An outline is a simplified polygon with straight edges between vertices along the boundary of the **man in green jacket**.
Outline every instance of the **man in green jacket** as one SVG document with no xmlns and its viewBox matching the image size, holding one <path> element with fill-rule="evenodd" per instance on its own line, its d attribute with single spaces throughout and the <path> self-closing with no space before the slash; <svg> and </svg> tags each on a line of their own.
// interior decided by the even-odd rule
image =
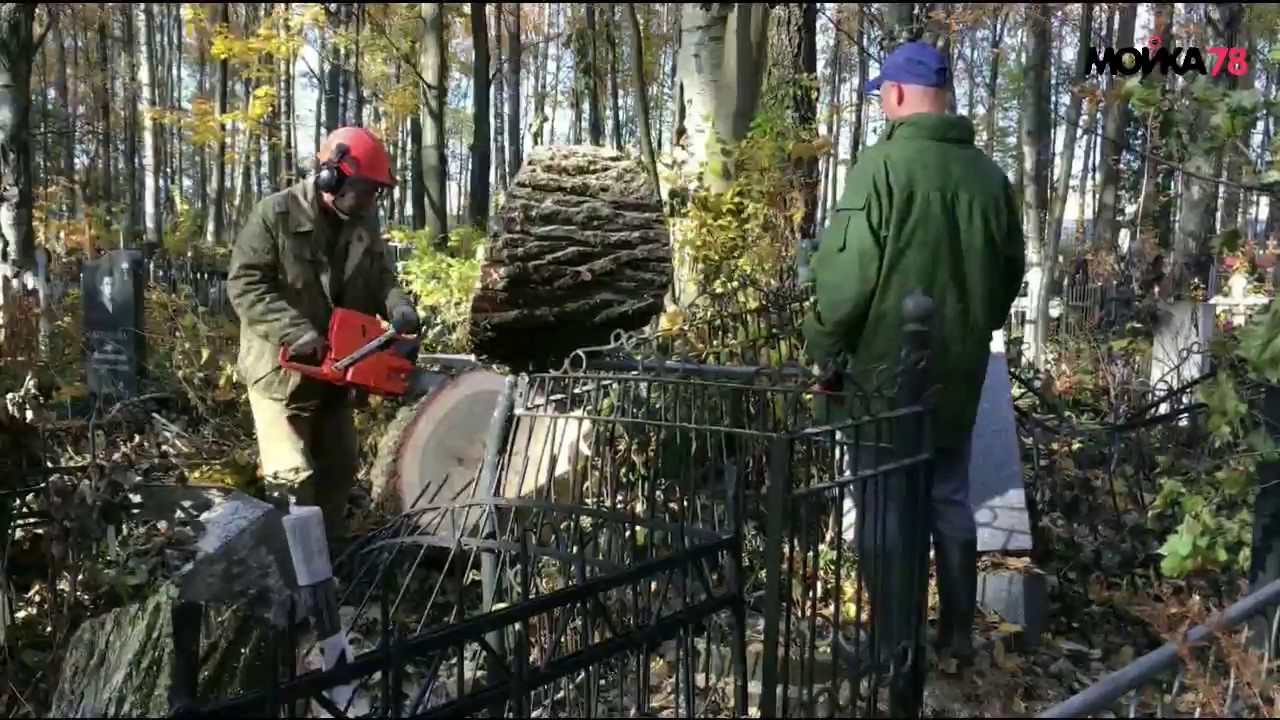
<svg viewBox="0 0 1280 720">
<path fill-rule="evenodd" d="M 947 64 L 944 55 L 926 42 L 903 43 L 886 58 L 880 76 L 867 83 L 866 92 L 877 92 L 888 123 L 878 143 L 864 150 L 849 172 L 844 191 L 809 265 L 814 269 L 815 307 L 803 324 L 808 353 L 819 365 L 834 366 L 848 382 L 873 376 L 875 370 L 898 366 L 902 340 L 902 301 L 916 290 L 934 300 L 928 373 L 934 395 L 929 425 L 937 454 L 931 493 L 933 535 L 940 605 L 939 648 L 964 662 L 973 654 L 971 636 L 976 600 L 976 526 L 969 498 L 969 445 L 987 365 L 992 332 L 1002 327 L 1021 286 L 1024 270 L 1023 239 L 1019 209 L 1012 187 L 1004 172 L 974 144 L 975 132 L 971 120 L 946 112 Z M 892 544 L 896 512 L 888 507 L 883 519 L 858 512 L 860 557 L 889 554 L 870 545 L 883 521 Z M 850 450 L 864 470 L 884 461 L 864 446 Z"/>
<path fill-rule="evenodd" d="M 318 364 L 323 357 L 331 311 L 339 306 L 386 318 L 400 333 L 416 333 L 420 322 L 415 308 L 399 287 L 380 230 L 375 208 L 378 195 L 395 184 L 388 156 L 381 142 L 364 128 L 344 127 L 333 132 L 318 151 L 319 169 L 313 176 L 264 198 L 255 206 L 233 245 L 228 278 L 228 295 L 241 323 L 238 371 L 246 384 L 257 437 L 264 480 L 268 494 L 277 501 L 321 507 L 331 542 L 345 536 L 345 515 L 359 462 L 349 389 L 307 377 L 279 365 L 280 348 L 287 348 L 291 359 Z"/>
</svg>

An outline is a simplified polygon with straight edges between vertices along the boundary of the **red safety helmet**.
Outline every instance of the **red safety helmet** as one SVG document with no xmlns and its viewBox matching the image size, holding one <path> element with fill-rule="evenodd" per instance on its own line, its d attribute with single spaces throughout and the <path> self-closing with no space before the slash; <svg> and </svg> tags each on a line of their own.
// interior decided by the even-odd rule
<svg viewBox="0 0 1280 720">
<path fill-rule="evenodd" d="M 325 165 L 337 168 L 348 178 L 359 178 L 383 186 L 395 186 L 397 182 L 391 173 L 389 156 L 380 140 L 367 129 L 362 127 L 341 127 L 329 134 L 315 155 L 322 165 L 321 173 L 323 174 Z"/>
</svg>

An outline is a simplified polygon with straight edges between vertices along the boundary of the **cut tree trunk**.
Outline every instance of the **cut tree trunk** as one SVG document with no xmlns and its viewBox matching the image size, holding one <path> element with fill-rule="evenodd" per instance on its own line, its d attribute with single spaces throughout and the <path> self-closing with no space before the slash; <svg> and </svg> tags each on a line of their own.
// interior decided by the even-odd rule
<svg viewBox="0 0 1280 720">
<path fill-rule="evenodd" d="M 472 301 L 471 338 L 476 355 L 517 368 L 554 366 L 580 347 L 606 343 L 614 330 L 632 331 L 644 327 L 661 309 L 672 273 L 670 239 L 660 203 L 653 193 L 643 162 L 613 150 L 588 146 L 538 148 L 514 180 L 494 221 L 478 290 Z"/>
</svg>

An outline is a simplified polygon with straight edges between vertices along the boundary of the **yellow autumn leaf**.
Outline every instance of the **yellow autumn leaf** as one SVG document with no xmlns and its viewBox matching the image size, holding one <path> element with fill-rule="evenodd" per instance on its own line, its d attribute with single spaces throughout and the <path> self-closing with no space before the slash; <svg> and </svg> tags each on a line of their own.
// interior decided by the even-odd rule
<svg viewBox="0 0 1280 720">
<path fill-rule="evenodd" d="M 1003 633 L 1010 634 L 1021 632 L 1023 629 L 1021 625 L 1007 622 L 1003 622 L 998 626 L 998 631 Z"/>
<path fill-rule="evenodd" d="M 659 321 L 659 330 L 662 332 L 668 332 L 679 328 L 685 322 L 685 312 L 679 309 L 672 309 L 661 314 Z"/>
</svg>

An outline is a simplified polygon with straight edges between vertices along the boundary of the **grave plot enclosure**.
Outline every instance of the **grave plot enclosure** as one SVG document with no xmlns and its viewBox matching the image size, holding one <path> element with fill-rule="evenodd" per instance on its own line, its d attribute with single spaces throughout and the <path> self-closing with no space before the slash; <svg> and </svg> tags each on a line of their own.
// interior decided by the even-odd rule
<svg viewBox="0 0 1280 720">
<path fill-rule="evenodd" d="M 815 377 L 801 368 L 706 363 L 620 347 L 579 352 L 571 368 L 505 377 L 472 496 L 419 502 L 363 541 L 336 567 L 343 577 L 340 613 L 355 659 L 327 670 L 315 669 L 208 709 L 214 715 L 245 715 L 304 700 L 336 717 L 573 717 L 676 716 L 689 717 L 914 715 L 921 704 L 928 566 L 925 491 L 930 462 L 921 384 L 929 307 L 926 300 L 908 309 L 906 366 L 879 389 L 857 388 L 851 380 L 842 395 L 814 392 Z M 841 544 L 842 502 L 853 495 L 866 517 L 892 513 L 898 521 L 866 530 L 857 547 Z M 856 409 L 849 420 L 823 424 L 836 402 Z M 304 668 L 319 668 L 315 640 L 303 638 Z M 666 343 L 633 343 L 653 349 Z"/>
</svg>

